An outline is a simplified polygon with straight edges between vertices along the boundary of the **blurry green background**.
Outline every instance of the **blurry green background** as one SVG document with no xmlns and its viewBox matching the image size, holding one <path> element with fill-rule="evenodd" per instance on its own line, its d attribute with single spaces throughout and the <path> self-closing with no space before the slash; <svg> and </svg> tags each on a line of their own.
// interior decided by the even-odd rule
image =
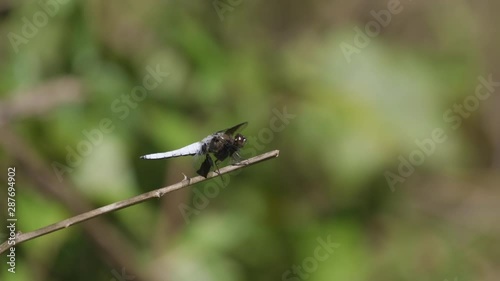
<svg viewBox="0 0 500 281">
<path fill-rule="evenodd" d="M 281 156 L 226 176 L 226 186 L 216 179 L 20 244 L 16 249 L 16 274 L 8 273 L 5 254 L 1 255 L 0 280 L 400 280 L 500 280 L 500 172 L 500 101 L 498 85 L 481 86 L 481 79 L 500 81 L 498 1 L 252 1 L 240 0 L 186 1 L 13 1 L 0 1 L 0 139 L 1 221 L 6 221 L 7 167 L 16 167 L 18 231 L 29 232 L 83 212 L 177 182 L 186 175 L 195 176 L 191 157 L 154 161 L 139 160 L 140 155 L 180 148 L 213 132 L 248 120 L 249 125 L 243 132 L 250 140 L 242 155 L 249 157 L 279 148 Z M 442 142 L 431 141 L 435 129 L 446 136 Z M 0 239 L 7 240 L 7 228 L 1 227 Z M 485 99 L 476 99 L 478 88 Z"/>
</svg>

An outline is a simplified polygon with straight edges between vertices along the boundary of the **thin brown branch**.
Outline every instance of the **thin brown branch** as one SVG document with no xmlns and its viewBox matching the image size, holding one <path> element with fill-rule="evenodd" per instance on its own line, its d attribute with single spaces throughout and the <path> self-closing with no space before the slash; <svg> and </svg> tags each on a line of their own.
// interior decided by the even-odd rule
<svg viewBox="0 0 500 281">
<path fill-rule="evenodd" d="M 192 178 L 187 178 L 175 184 L 161 188 L 121 201 L 110 204 L 81 214 L 31 232 L 24 233 L 20 233 L 16 236 L 15 243 L 16 246 L 24 242 L 77 224 L 98 216 L 125 208 L 154 198 L 158 198 L 167 193 L 219 176 L 219 173 L 212 173 L 206 178 L 199 176 Z M 279 150 L 274 150 L 243 161 L 235 165 L 230 165 L 220 169 L 220 175 L 221 175 L 273 158 L 278 157 L 279 153 Z M 11 245 L 10 246 L 7 241 L 0 245 L 0 254 L 9 249 Z"/>
</svg>

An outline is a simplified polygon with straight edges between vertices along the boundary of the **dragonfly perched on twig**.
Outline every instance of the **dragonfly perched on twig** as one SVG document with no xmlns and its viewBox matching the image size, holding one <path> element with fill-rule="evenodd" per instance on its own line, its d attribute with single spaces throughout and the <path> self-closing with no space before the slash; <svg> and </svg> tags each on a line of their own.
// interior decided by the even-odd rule
<svg viewBox="0 0 500 281">
<path fill-rule="evenodd" d="M 214 164 L 217 169 L 219 169 L 217 164 L 219 161 L 223 161 L 229 157 L 235 162 L 239 162 L 242 159 L 238 152 L 246 144 L 247 138 L 238 132 L 247 126 L 247 121 L 227 129 L 216 132 L 206 137 L 200 141 L 191 144 L 176 150 L 139 156 L 142 159 L 161 159 L 192 155 L 206 156 L 197 173 L 206 178 Z M 215 157 L 215 162 L 211 156 L 211 154 Z"/>
</svg>

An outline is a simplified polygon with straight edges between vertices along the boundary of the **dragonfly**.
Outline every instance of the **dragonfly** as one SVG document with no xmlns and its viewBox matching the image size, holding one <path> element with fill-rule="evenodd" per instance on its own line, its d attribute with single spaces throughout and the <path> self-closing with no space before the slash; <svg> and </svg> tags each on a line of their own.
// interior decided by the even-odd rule
<svg viewBox="0 0 500 281">
<path fill-rule="evenodd" d="M 196 173 L 206 178 L 211 169 L 215 166 L 219 172 L 219 169 L 217 163 L 225 160 L 230 157 L 235 163 L 240 161 L 242 159 L 238 151 L 245 146 L 247 140 L 246 137 L 239 133 L 242 130 L 247 126 L 248 122 L 244 122 L 230 128 L 218 131 L 204 138 L 200 141 L 175 150 L 164 152 L 149 154 L 140 156 L 141 159 L 151 160 L 156 159 L 163 159 L 184 156 L 206 156 Z M 214 160 L 211 155 L 216 158 Z"/>
</svg>

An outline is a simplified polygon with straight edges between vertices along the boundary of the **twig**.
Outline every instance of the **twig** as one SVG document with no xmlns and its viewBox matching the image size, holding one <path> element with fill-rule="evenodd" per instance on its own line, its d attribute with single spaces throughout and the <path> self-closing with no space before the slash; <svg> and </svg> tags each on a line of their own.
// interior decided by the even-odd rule
<svg viewBox="0 0 500 281">
<path fill-rule="evenodd" d="M 159 198 L 165 194 L 218 176 L 219 174 L 213 172 L 206 178 L 199 176 L 192 178 L 185 177 L 182 181 L 175 184 L 154 190 L 125 200 L 113 203 L 81 214 L 31 232 L 23 233 L 18 233 L 15 239 L 15 245 L 17 245 L 24 242 L 71 226 L 101 215 L 122 209 L 148 200 L 154 198 Z M 222 175 L 272 158 L 278 157 L 279 153 L 279 150 L 274 150 L 243 161 L 235 165 L 230 165 L 220 169 L 220 174 Z M 8 241 L 6 241 L 0 245 L 0 254 L 4 252 L 12 246 L 8 244 Z"/>
</svg>

